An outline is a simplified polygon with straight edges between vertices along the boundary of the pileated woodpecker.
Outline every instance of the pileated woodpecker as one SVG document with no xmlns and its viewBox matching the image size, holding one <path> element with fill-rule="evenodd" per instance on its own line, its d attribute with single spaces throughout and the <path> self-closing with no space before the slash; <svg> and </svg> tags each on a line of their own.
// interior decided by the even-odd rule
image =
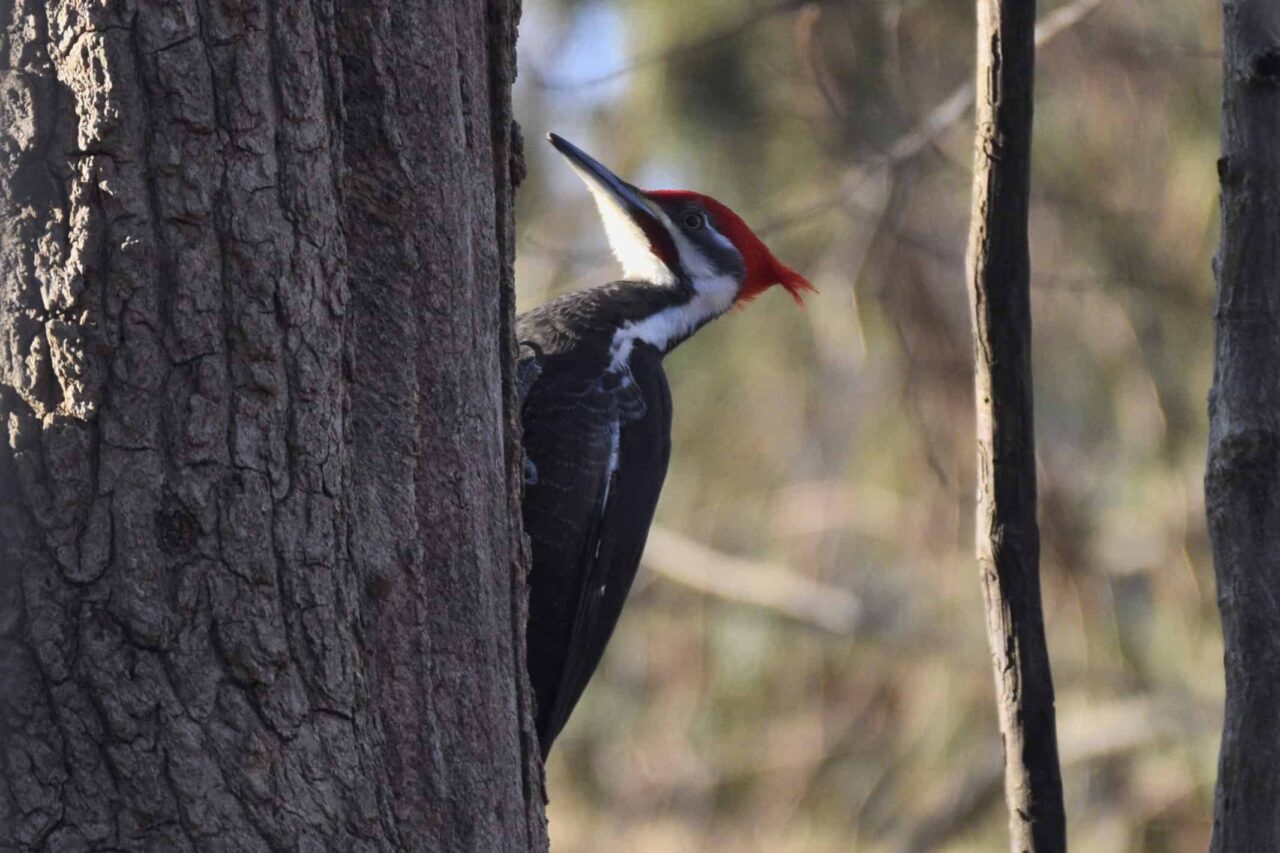
<svg viewBox="0 0 1280 853">
<path fill-rule="evenodd" d="M 779 283 L 798 301 L 811 284 L 777 259 L 738 216 L 713 198 L 687 191 L 643 191 L 627 183 L 571 143 L 551 133 L 548 138 L 590 188 L 625 279 L 563 295 L 520 316 L 516 324 L 521 356 L 517 377 L 522 397 L 523 443 L 527 459 L 523 520 L 532 545 L 529 622 L 527 629 L 528 668 L 535 693 L 538 737 L 544 758 L 579 699 L 599 661 L 632 585 L 666 472 L 670 452 L 671 400 L 661 358 L 708 322 Z"/>
</svg>

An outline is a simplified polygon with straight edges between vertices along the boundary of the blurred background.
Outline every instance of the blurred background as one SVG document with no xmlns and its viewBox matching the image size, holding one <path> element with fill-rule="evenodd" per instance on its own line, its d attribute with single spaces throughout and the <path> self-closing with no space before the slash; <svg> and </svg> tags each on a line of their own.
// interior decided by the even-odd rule
<svg viewBox="0 0 1280 853">
<path fill-rule="evenodd" d="M 604 661 L 548 765 L 552 843 L 556 851 L 882 851 L 1007 849 L 998 728 L 973 544 L 974 448 L 968 308 L 963 272 L 970 192 L 973 4 L 954 0 L 882 0 L 766 3 L 761 0 L 526 2 L 516 94 L 530 173 L 518 196 L 520 308 L 618 276 L 588 194 L 542 137 L 555 129 L 642 187 L 700 189 L 736 208 L 778 255 L 820 288 L 801 311 L 778 289 L 710 326 L 666 360 L 675 403 L 674 454 L 645 566 Z M 1209 839 L 1222 689 L 1222 653 L 1201 491 L 1211 367 L 1212 257 L 1216 244 L 1220 57 L 1218 3 L 1123 0 L 1042 0 L 1032 217 L 1036 390 L 1044 593 L 1072 846 L 1081 851 L 1204 850 Z"/>
</svg>

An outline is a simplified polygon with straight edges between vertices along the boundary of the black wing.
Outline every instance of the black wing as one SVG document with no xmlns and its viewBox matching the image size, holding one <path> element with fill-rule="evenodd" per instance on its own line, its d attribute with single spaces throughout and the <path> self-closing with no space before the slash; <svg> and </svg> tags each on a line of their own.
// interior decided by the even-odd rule
<svg viewBox="0 0 1280 853">
<path fill-rule="evenodd" d="M 533 564 L 530 576 L 530 616 L 527 636 L 529 668 L 537 702 L 537 728 L 544 757 L 564 725 L 599 662 L 634 579 L 667 468 L 670 446 L 671 400 L 658 354 L 645 346 L 632 353 L 630 375 L 624 378 L 575 375 L 570 361 L 544 356 L 541 374 L 530 389 L 523 409 L 525 450 L 536 473 L 527 486 L 523 505 L 524 523 L 532 544 Z"/>
</svg>

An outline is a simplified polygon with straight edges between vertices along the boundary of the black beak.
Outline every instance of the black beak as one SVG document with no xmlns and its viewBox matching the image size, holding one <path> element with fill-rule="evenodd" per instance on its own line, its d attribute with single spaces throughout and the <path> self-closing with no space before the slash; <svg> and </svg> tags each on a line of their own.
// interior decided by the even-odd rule
<svg viewBox="0 0 1280 853">
<path fill-rule="evenodd" d="M 648 234 L 665 230 L 639 189 L 624 181 L 581 149 L 554 133 L 548 133 L 548 140 L 568 160 L 575 170 L 587 183 L 599 200 L 605 197 Z"/>
</svg>

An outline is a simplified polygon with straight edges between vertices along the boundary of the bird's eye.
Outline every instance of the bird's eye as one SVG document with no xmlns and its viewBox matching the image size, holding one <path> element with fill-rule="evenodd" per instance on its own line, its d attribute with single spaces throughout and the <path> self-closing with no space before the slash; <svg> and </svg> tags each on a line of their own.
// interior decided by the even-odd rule
<svg viewBox="0 0 1280 853">
<path fill-rule="evenodd" d="M 705 217 L 701 212 L 695 211 L 687 211 L 683 217 L 683 223 L 684 227 L 690 230 L 698 230 L 705 226 L 706 221 Z"/>
</svg>

